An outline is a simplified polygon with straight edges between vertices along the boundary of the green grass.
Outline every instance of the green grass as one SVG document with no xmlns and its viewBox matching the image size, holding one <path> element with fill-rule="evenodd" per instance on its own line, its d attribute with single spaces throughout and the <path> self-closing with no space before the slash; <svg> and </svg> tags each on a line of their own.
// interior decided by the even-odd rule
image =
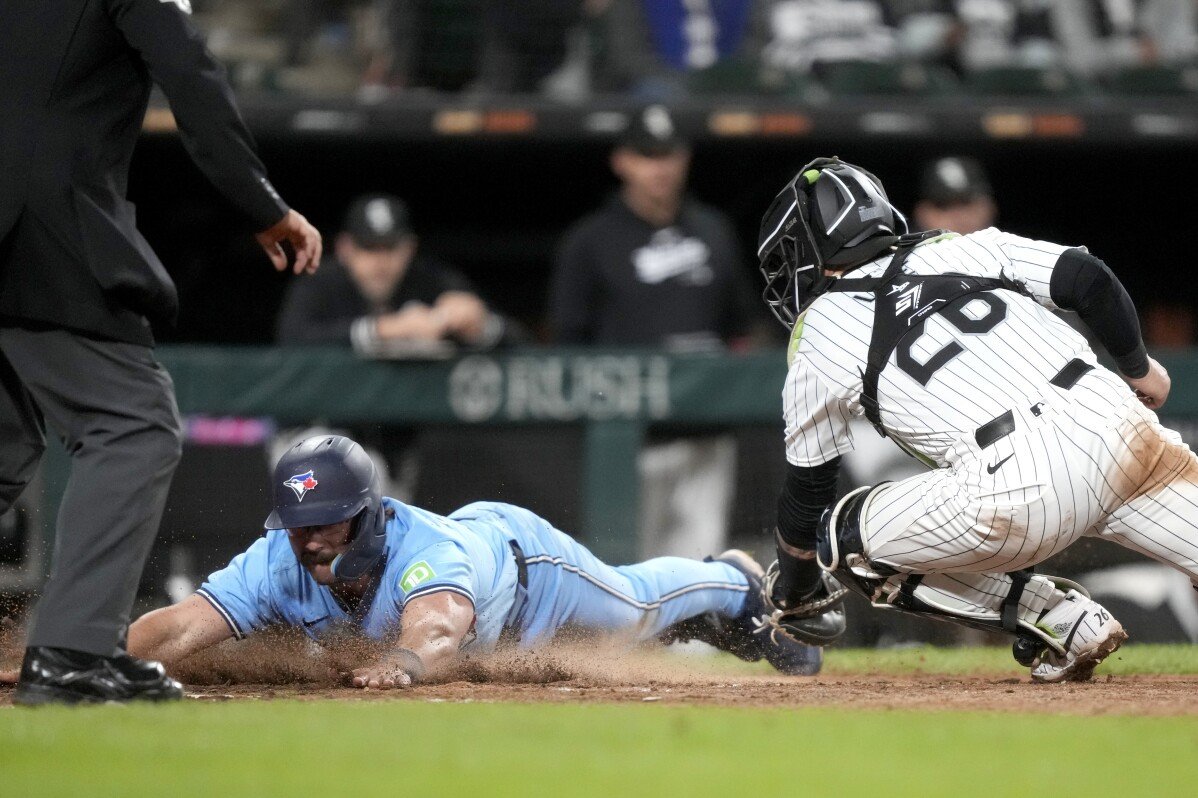
<svg viewBox="0 0 1198 798">
<path fill-rule="evenodd" d="M 91 708 L 0 709 L 0 796 L 287 796 L 293 798 L 350 796 L 655 796 L 910 796 L 1143 795 L 1186 795 L 1198 781 L 1198 717 L 1070 716 L 829 709 L 750 709 L 649 704 L 504 704 L 423 702 L 247 701 L 240 702 Z M 928 673 L 961 674 L 1022 674 L 1005 648 L 922 648 L 828 651 L 825 672 L 834 675 Z M 1102 666 L 1110 674 L 1198 673 L 1198 646 L 1130 646 Z M 694 667 L 722 671 L 759 668 L 724 657 L 698 657 Z"/>
<path fill-rule="evenodd" d="M 352 703 L 288 701 L 74 709 L 10 710 L 0 712 L 0 792 L 7 796 L 91 795 L 152 796 L 603 796 L 866 795 L 870 796 L 1183 795 L 1198 782 L 1198 720 L 1188 718 L 1068 717 L 819 710 L 793 711 L 651 705 L 575 705 L 441 704 L 405 701 Z"/>
<path fill-rule="evenodd" d="M 1015 662 L 1008 647 L 964 647 L 942 648 L 920 646 L 911 648 L 867 649 L 829 649 L 825 654 L 824 672 L 829 674 L 880 673 L 910 674 L 923 672 L 959 675 L 1011 673 L 1026 674 L 1027 670 Z M 1128 644 L 1100 666 L 1099 673 L 1117 675 L 1146 674 L 1198 674 L 1198 645 L 1142 645 Z"/>
<path fill-rule="evenodd" d="M 868 649 L 827 649 L 822 673 L 829 675 L 876 674 L 895 674 L 998 675 L 1027 676 L 1027 669 L 1018 665 L 1012 657 L 1009 647 L 948 647 L 919 646 L 906 648 Z M 1102 663 L 1098 671 L 1099 675 L 1169 674 L 1198 675 L 1198 645 L 1145 645 L 1128 644 Z M 688 657 L 688 665 L 697 669 L 721 672 L 736 669 L 766 674 L 773 672 L 765 663 L 744 664 L 729 655 Z"/>
</svg>

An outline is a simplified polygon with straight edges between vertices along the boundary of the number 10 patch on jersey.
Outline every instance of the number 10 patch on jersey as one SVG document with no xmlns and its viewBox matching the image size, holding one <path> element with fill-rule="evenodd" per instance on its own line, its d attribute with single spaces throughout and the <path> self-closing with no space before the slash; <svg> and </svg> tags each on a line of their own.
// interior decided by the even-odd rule
<svg viewBox="0 0 1198 798">
<path fill-rule="evenodd" d="M 410 593 L 414 588 L 427 581 L 436 575 L 435 572 L 426 561 L 420 561 L 409 566 L 403 574 L 400 581 L 400 585 L 406 592 Z"/>
</svg>

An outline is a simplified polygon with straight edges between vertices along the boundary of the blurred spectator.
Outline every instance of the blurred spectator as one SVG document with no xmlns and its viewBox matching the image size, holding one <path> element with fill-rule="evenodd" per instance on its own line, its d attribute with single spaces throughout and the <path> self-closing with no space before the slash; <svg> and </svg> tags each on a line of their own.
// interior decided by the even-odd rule
<svg viewBox="0 0 1198 798">
<path fill-rule="evenodd" d="M 958 50 L 959 68 L 964 72 L 1003 67 L 1020 67 L 1047 68 L 1061 65 L 1063 58 L 1062 49 L 1056 34 L 1057 23 L 1054 17 L 1057 0 L 958 0 L 955 4 L 960 26 Z"/>
<path fill-rule="evenodd" d="M 504 93 L 540 91 L 544 81 L 564 64 L 567 54 L 570 34 L 583 19 L 584 0 L 486 0 L 484 10 L 484 38 L 478 88 L 487 91 Z"/>
<path fill-rule="evenodd" d="M 951 156 L 938 159 L 926 165 L 919 184 L 919 198 L 915 206 L 912 221 L 916 230 L 944 229 L 964 235 L 990 227 L 997 221 L 997 207 L 990 184 L 982 166 L 975 158 Z"/>
<path fill-rule="evenodd" d="M 1057 34 L 1065 49 L 1068 66 L 1081 74 L 1095 75 L 1123 68 L 1158 65 L 1179 65 L 1193 61 L 1198 54 L 1198 25 L 1195 0 L 1060 0 L 1053 6 Z"/>
<path fill-rule="evenodd" d="M 551 324 L 559 343 L 665 347 L 677 350 L 715 350 L 747 340 L 756 313 L 753 290 L 730 222 L 723 214 L 688 197 L 684 192 L 691 154 L 664 107 L 653 106 L 635 115 L 625 136 L 611 155 L 611 165 L 623 187 L 605 206 L 576 224 L 566 235 L 558 257 L 550 293 Z M 728 433 L 654 429 L 639 461 L 642 487 L 640 535 L 643 555 L 699 555 L 721 550 L 725 541 L 735 472 L 736 442 Z"/>
<path fill-rule="evenodd" d="M 595 79 L 598 88 L 610 91 L 626 91 L 643 101 L 658 101 L 679 97 L 686 93 L 687 75 L 748 55 L 755 56 L 747 36 L 755 3 L 751 0 L 602 0 L 594 5 L 600 10 L 598 24 L 602 32 Z"/>
<path fill-rule="evenodd" d="M 292 281 L 282 307 L 277 328 L 278 342 L 286 344 L 343 344 L 367 355 L 419 353 L 424 350 L 443 350 L 445 343 L 487 348 L 499 342 L 507 330 L 503 318 L 489 311 L 464 278 L 456 270 L 418 252 L 418 241 L 410 226 L 408 212 L 402 200 L 388 195 L 370 195 L 357 198 L 349 208 L 342 231 L 336 239 L 334 262 L 328 263 L 312 280 Z"/>
<path fill-rule="evenodd" d="M 484 32 L 483 10 L 488 0 L 375 0 L 379 4 L 384 40 L 377 45 L 363 77 L 363 86 L 368 97 L 375 91 L 422 88 L 443 91 L 460 91 L 474 84 L 478 77 Z"/>
<path fill-rule="evenodd" d="M 755 27 L 764 44 L 762 59 L 767 66 L 791 72 L 810 72 L 820 64 L 842 62 L 883 62 L 895 60 L 898 54 L 896 30 L 888 24 L 883 3 L 876 0 L 763 0 L 758 7 L 759 18 Z"/>
<path fill-rule="evenodd" d="M 954 66 L 955 49 L 960 30 L 953 0 L 884 0 L 883 5 L 888 20 L 896 30 L 896 43 L 898 55 L 903 59 Z"/>
</svg>

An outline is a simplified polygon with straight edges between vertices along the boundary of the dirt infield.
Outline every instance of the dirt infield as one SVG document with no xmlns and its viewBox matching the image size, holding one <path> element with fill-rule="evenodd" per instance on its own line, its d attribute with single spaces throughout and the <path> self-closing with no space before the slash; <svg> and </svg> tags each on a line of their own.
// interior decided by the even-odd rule
<svg viewBox="0 0 1198 798">
<path fill-rule="evenodd" d="M 976 711 L 1086 715 L 1198 715 L 1198 676 L 1102 676 L 1087 684 L 1033 685 L 1027 676 L 1004 674 L 959 676 L 933 673 L 903 674 L 837 674 L 789 678 L 744 669 L 726 661 L 675 656 L 653 649 L 628 651 L 592 646 L 560 647 L 547 652 L 500 655 L 471 660 L 436 684 L 424 684 L 402 691 L 364 691 L 344 687 L 342 673 L 367 654 L 359 644 L 321 650 L 303 640 L 285 636 L 218 648 L 173 669 L 187 686 L 189 699 L 200 701 L 337 699 L 346 701 L 409 700 L 430 702 L 647 703 L 764 707 L 841 707 L 883 710 Z M 11 688 L 0 686 L 0 705 L 11 704 Z"/>
<path fill-rule="evenodd" d="M 403 691 L 366 691 L 315 685 L 273 686 L 250 684 L 188 688 L 190 698 L 204 701 L 280 699 L 401 700 L 461 702 L 505 702 L 560 703 L 621 702 L 791 708 L 838 707 L 884 710 L 981 711 L 1083 715 L 1198 715 L 1198 677 L 1113 677 L 1075 685 L 1034 685 L 1022 679 L 928 675 L 913 676 L 820 677 L 783 679 L 753 675 L 739 678 L 699 677 L 637 681 L 600 682 L 584 677 L 544 683 L 484 683 L 460 681 L 420 686 Z"/>
</svg>

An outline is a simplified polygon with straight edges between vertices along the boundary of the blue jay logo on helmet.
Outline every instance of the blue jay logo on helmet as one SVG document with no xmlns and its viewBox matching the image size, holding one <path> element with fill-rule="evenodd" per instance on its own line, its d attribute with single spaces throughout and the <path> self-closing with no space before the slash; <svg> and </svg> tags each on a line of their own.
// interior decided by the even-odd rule
<svg viewBox="0 0 1198 798">
<path fill-rule="evenodd" d="M 850 271 L 874 259 L 897 242 L 899 235 L 907 232 L 906 219 L 889 201 L 880 180 L 866 170 L 835 158 L 817 158 L 802 168 L 778 194 L 762 219 L 758 252 L 760 270 L 765 278 L 763 299 L 778 320 L 789 329 L 812 301 L 827 290 L 834 278 L 826 274 L 827 270 Z"/>
<path fill-rule="evenodd" d="M 298 501 L 302 501 L 306 493 L 316 488 L 319 484 L 314 475 L 314 471 L 310 470 L 305 473 L 292 476 L 284 482 L 284 486 L 289 487 L 296 495 Z"/>
<path fill-rule="evenodd" d="M 369 455 L 355 442 L 343 436 L 323 435 L 306 439 L 291 447 L 280 459 L 275 467 L 272 491 L 273 509 L 263 525 L 269 529 L 289 529 L 336 524 L 345 521 L 352 521 L 349 547 L 330 564 L 335 578 L 344 581 L 352 581 L 367 574 L 381 558 L 386 544 L 387 511 L 383 503 L 380 475 Z M 319 483 L 319 490 L 310 495 Z"/>
</svg>

